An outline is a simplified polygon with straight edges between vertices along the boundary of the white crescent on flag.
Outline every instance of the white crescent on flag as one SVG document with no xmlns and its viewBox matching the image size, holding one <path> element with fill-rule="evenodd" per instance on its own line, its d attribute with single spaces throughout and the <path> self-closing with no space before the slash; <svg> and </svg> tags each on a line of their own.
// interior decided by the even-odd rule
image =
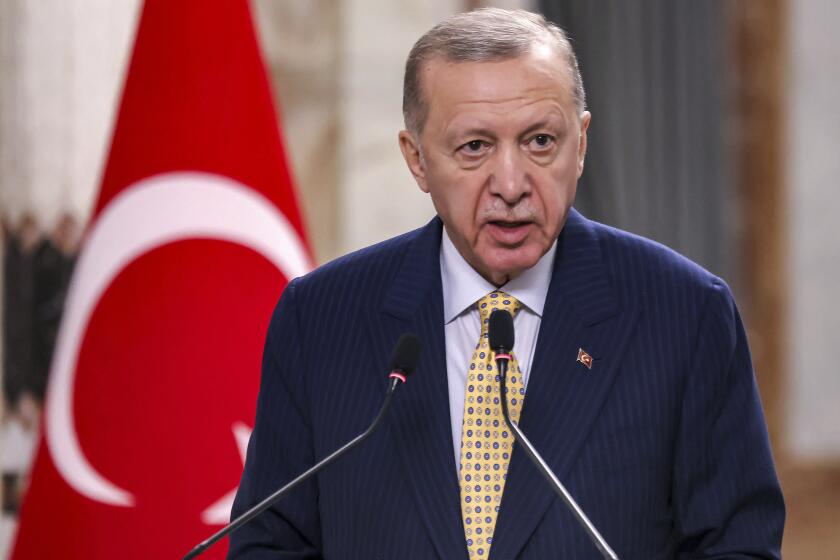
<svg viewBox="0 0 840 560">
<path fill-rule="evenodd" d="M 132 261 L 159 246 L 179 240 L 203 238 L 227 241 L 247 247 L 262 255 L 290 280 L 311 270 L 312 264 L 297 231 L 274 205 L 254 190 L 227 177 L 199 172 L 173 172 L 143 179 L 123 191 L 105 207 L 88 234 L 74 272 L 56 345 L 46 402 L 46 440 L 58 471 L 74 490 L 94 501 L 119 506 L 134 506 L 134 497 L 102 476 L 88 461 L 80 447 L 73 414 L 73 394 L 76 365 L 86 329 L 95 306 L 113 280 Z"/>
</svg>

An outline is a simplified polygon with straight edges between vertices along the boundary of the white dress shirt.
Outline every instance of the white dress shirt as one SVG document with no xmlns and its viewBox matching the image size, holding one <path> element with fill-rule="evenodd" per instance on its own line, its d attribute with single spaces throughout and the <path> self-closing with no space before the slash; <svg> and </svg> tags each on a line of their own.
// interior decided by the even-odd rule
<svg viewBox="0 0 840 560">
<path fill-rule="evenodd" d="M 450 414 L 456 470 L 460 462 L 460 448 L 467 374 L 468 367 L 481 333 L 480 315 L 476 304 L 483 296 L 498 289 L 516 298 L 523 305 L 514 319 L 516 338 L 514 351 L 521 371 L 527 399 L 527 385 L 556 251 L 556 241 L 535 266 L 523 272 L 503 286 L 498 288 L 485 279 L 468 264 L 455 247 L 444 228 L 441 241 L 440 262 L 443 298 L 446 358 Z"/>
</svg>

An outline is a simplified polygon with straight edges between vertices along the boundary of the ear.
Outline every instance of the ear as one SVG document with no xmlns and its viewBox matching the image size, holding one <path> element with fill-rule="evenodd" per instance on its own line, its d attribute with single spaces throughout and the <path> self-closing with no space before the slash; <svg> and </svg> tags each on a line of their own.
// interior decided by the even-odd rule
<svg viewBox="0 0 840 560">
<path fill-rule="evenodd" d="M 584 168 L 584 163 L 587 150 L 587 132 L 591 119 L 591 115 L 589 111 L 584 111 L 580 119 L 579 147 L 578 148 L 578 168 L 577 177 L 579 179 L 583 172 Z"/>
<path fill-rule="evenodd" d="M 425 193 L 429 192 L 426 182 L 425 171 L 425 162 L 421 152 L 419 141 L 414 134 L 405 129 L 399 132 L 399 142 L 400 148 L 409 169 L 416 181 L 420 189 Z"/>
</svg>

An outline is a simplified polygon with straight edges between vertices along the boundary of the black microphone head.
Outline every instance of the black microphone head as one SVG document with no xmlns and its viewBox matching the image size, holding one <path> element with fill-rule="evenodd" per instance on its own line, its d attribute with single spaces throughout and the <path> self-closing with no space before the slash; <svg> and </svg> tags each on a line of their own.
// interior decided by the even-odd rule
<svg viewBox="0 0 840 560">
<path fill-rule="evenodd" d="M 515 339 L 513 321 L 511 314 L 508 311 L 497 309 L 490 314 L 488 328 L 488 335 L 490 348 L 497 353 L 503 353 L 512 352 Z"/>
<path fill-rule="evenodd" d="M 401 372 L 407 376 L 413 372 L 419 362 L 422 346 L 419 338 L 415 335 L 411 333 L 404 333 L 399 339 L 394 349 L 389 366 L 390 372 L 397 371 Z"/>
</svg>

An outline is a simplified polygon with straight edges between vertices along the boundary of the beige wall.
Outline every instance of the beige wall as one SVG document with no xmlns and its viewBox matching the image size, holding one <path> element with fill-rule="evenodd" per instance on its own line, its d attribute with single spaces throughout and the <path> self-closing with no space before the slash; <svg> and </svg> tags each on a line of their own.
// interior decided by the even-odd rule
<svg viewBox="0 0 840 560">
<path fill-rule="evenodd" d="M 289 1 L 259 0 L 255 4 L 262 42 L 283 116 L 284 130 L 317 258 L 319 263 L 420 225 L 434 215 L 429 201 L 416 189 L 402 161 L 395 138 L 402 126 L 401 105 L 402 66 L 413 41 L 440 18 L 454 11 L 460 3 L 453 0 L 416 1 L 351 0 L 338 4 L 325 0 L 317 0 L 309 4 Z"/>
<path fill-rule="evenodd" d="M 810 0 L 806 2 L 790 2 L 790 76 L 788 136 L 789 172 L 788 183 L 791 235 L 787 252 L 790 256 L 790 315 L 792 319 L 787 368 L 789 372 L 788 439 L 793 452 L 801 458 L 820 460 L 840 458 L 840 158 L 837 151 L 840 146 L 840 43 L 837 39 L 836 22 L 840 20 L 840 4 L 831 0 Z"/>
<path fill-rule="evenodd" d="M 114 118 L 115 104 L 134 31 L 139 0 L 57 0 L 38 2 L 6 0 L 0 3 L 0 157 L 0 207 L 14 219 L 26 210 L 34 213 L 45 227 L 50 227 L 61 212 L 68 211 L 83 221 L 88 218 Z"/>
</svg>

